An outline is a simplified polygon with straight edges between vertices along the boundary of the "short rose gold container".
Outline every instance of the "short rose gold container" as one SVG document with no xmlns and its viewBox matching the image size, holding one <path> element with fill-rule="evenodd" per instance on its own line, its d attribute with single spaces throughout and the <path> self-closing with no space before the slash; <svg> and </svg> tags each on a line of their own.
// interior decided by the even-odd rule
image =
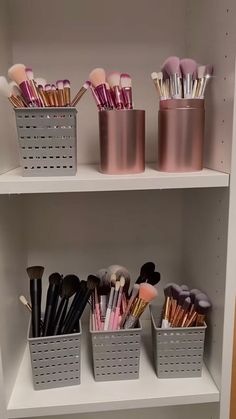
<svg viewBox="0 0 236 419">
<path fill-rule="evenodd" d="M 99 118 L 100 144 L 100 169 L 102 173 L 109 174 L 131 174 L 140 173 L 145 170 L 145 110 L 110 110 L 108 111 L 99 111 Z"/>
<path fill-rule="evenodd" d="M 205 113 L 203 99 L 173 99 L 169 100 L 164 100 L 160 101 L 160 108 L 158 116 L 158 159 L 157 170 L 167 172 L 189 172 L 202 170 L 203 166 L 204 127 Z"/>
</svg>

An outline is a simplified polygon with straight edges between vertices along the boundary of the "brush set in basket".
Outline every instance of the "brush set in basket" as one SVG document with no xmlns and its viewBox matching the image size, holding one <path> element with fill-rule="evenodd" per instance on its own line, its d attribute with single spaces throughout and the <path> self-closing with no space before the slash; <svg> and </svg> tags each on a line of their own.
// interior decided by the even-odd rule
<svg viewBox="0 0 236 419">
<path fill-rule="evenodd" d="M 155 286 L 160 280 L 160 273 L 155 271 L 155 264 L 151 262 L 147 262 L 141 267 L 140 274 L 136 282 L 130 290 L 130 274 L 126 268 L 118 265 L 113 265 L 105 269 L 101 269 L 95 277 L 101 280 L 97 284 L 92 293 L 92 331 L 113 331 L 123 329 L 135 328 L 140 317 L 149 303 L 157 297 L 157 290 Z"/>
<path fill-rule="evenodd" d="M 165 302 L 162 314 L 162 318 L 161 325 L 162 328 L 177 327 L 199 327 L 205 325 L 205 319 L 211 307 L 211 303 L 207 295 L 198 289 L 191 289 L 190 291 L 187 285 L 182 285 L 180 286 L 174 283 L 170 283 L 164 288 Z"/>
<path fill-rule="evenodd" d="M 163 64 L 160 72 L 153 72 L 151 76 L 158 93 L 160 100 L 173 99 L 204 99 L 206 88 L 213 75 L 213 65 L 198 65 L 195 60 L 187 58 L 183 59 L 179 59 L 179 57 L 173 56 L 167 58 Z"/>
<path fill-rule="evenodd" d="M 73 99 L 71 99 L 71 84 L 69 80 L 57 80 L 54 84 L 50 84 L 43 78 L 35 78 L 32 68 L 28 68 L 22 64 L 14 64 L 8 71 L 8 76 L 11 81 L 10 84 L 4 76 L 0 76 L 0 93 L 8 99 L 14 108 L 34 108 L 57 107 L 75 107 L 87 90 L 90 84 L 89 82 L 85 82 Z"/>
<path fill-rule="evenodd" d="M 116 110 L 129 109 L 127 110 L 133 109 L 132 96 L 132 81 L 130 75 L 125 73 L 113 72 L 107 74 L 103 68 L 96 68 L 89 74 L 90 84 L 90 88 L 99 111 L 100 110 L 109 110 L 116 109 Z"/>
</svg>

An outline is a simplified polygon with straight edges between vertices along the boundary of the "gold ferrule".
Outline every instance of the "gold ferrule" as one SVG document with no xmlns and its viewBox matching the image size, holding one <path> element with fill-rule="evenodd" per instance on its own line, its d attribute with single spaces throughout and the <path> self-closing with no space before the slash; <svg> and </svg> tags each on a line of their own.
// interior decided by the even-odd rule
<svg viewBox="0 0 236 419">
<path fill-rule="evenodd" d="M 59 95 L 57 90 L 53 90 L 52 92 L 53 94 L 53 99 L 56 107 L 60 106 L 59 105 Z"/>
<path fill-rule="evenodd" d="M 87 90 L 88 89 L 86 89 L 83 87 L 82 87 L 73 99 L 71 103 L 71 106 L 76 106 L 77 104 L 80 100 L 84 94 Z"/>
<path fill-rule="evenodd" d="M 50 91 L 47 91 L 48 98 L 49 100 L 50 106 L 54 107 L 55 106 L 54 99 L 53 91 L 52 90 L 48 90 Z"/>
<path fill-rule="evenodd" d="M 58 102 L 60 107 L 61 107 L 65 106 L 64 93 L 64 89 L 58 89 Z"/>
<path fill-rule="evenodd" d="M 188 318 L 186 322 L 186 327 L 190 327 L 194 325 L 194 323 L 196 320 L 197 316 L 197 312 L 195 310 L 192 315 L 190 315 L 192 316 Z"/>
<path fill-rule="evenodd" d="M 202 326 L 204 325 L 205 315 L 201 314 L 198 314 L 196 320 L 196 326 Z"/>
<path fill-rule="evenodd" d="M 71 89 L 68 87 L 64 87 L 64 92 L 65 106 L 70 106 L 71 102 L 71 98 L 70 91 Z"/>
<path fill-rule="evenodd" d="M 169 321 L 170 311 L 171 306 L 170 301 L 170 297 L 167 297 L 166 300 L 164 314 L 164 319 Z"/>
<path fill-rule="evenodd" d="M 40 86 L 39 91 L 40 98 L 42 102 L 45 107 L 49 107 L 50 106 L 50 102 L 47 94 L 43 89 L 43 87 L 41 87 Z"/>
</svg>

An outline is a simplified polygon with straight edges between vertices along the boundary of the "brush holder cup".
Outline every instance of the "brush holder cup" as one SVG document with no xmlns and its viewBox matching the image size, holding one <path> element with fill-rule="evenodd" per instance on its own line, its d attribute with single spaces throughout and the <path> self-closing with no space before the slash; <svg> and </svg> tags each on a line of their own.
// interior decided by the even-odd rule
<svg viewBox="0 0 236 419">
<path fill-rule="evenodd" d="M 39 390 L 62 387 L 76 385 L 80 384 L 81 362 L 81 323 L 80 326 L 80 332 L 66 335 L 31 338 L 31 329 L 29 328 L 28 340 L 30 351 L 34 389 Z"/>
<path fill-rule="evenodd" d="M 189 172 L 202 170 L 203 166 L 204 127 L 205 112 L 204 107 L 204 99 L 172 99 L 170 100 L 164 100 L 160 101 L 160 107 L 158 115 L 158 157 L 157 170 L 167 172 Z"/>
<path fill-rule="evenodd" d="M 131 174 L 140 173 L 145 170 L 145 110 L 110 110 L 108 111 L 100 111 L 99 114 L 100 150 L 100 169 L 102 173 L 109 174 Z"/>
<path fill-rule="evenodd" d="M 156 307 L 150 307 L 152 327 L 153 352 L 155 367 L 158 378 L 177 378 L 200 377 L 202 372 L 204 348 L 206 325 L 199 327 L 191 327 L 167 328 L 169 329 L 160 328 L 161 320 L 162 308 Z"/>
<path fill-rule="evenodd" d="M 140 350 L 141 342 L 141 325 L 138 323 L 138 327 L 133 329 L 124 329 L 113 331 L 93 331 L 90 325 L 90 331 L 92 342 L 93 361 L 94 377 L 96 381 L 109 381 L 122 380 L 139 379 Z"/>
<path fill-rule="evenodd" d="M 22 109 L 15 109 L 16 121 L 22 170 L 23 176 L 60 176 L 75 175 L 77 168 L 77 147 L 76 124 L 76 118 L 77 112 L 75 108 L 24 108 Z"/>
</svg>

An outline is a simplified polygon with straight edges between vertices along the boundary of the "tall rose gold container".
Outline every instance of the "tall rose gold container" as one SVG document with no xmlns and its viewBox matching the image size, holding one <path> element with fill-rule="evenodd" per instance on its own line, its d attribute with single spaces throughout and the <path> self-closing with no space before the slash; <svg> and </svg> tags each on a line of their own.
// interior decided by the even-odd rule
<svg viewBox="0 0 236 419">
<path fill-rule="evenodd" d="M 145 110 L 110 110 L 108 111 L 99 111 L 99 118 L 100 144 L 100 169 L 102 173 L 109 174 L 131 174 L 143 172 L 145 168 Z"/>
<path fill-rule="evenodd" d="M 160 108 L 158 117 L 159 121 L 158 128 L 158 159 L 157 170 L 167 172 L 186 172 L 202 170 L 203 166 L 204 125 L 205 113 L 203 99 L 173 99 L 169 100 L 164 100 L 160 101 Z"/>
</svg>

